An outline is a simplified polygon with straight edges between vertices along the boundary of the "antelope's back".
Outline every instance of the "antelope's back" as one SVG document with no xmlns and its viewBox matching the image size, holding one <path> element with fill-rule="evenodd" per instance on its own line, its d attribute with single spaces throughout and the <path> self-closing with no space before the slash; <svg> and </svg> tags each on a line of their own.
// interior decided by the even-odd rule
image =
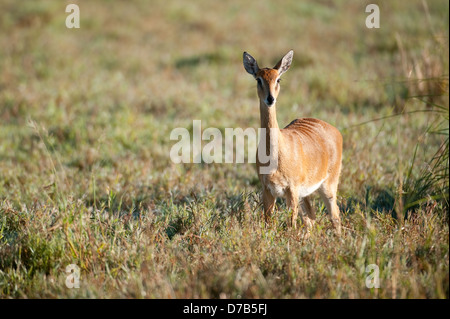
<svg viewBox="0 0 450 319">
<path fill-rule="evenodd" d="M 340 131 L 330 124 L 321 120 L 312 118 L 301 118 L 293 121 L 282 130 L 284 136 L 292 143 L 298 143 L 301 145 L 303 160 L 302 166 L 309 166 L 305 169 L 314 170 L 326 170 L 330 173 L 336 166 L 340 166 L 343 140 Z"/>
</svg>

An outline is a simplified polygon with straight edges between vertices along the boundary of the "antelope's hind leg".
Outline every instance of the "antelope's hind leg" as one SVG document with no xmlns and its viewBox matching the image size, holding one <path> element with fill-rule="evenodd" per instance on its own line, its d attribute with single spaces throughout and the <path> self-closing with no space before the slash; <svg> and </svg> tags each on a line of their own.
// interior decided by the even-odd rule
<svg viewBox="0 0 450 319">
<path fill-rule="evenodd" d="M 333 226 L 339 236 L 341 233 L 341 224 L 340 213 L 339 208 L 337 204 L 337 182 L 326 180 L 319 189 L 319 193 L 323 201 L 324 201 L 329 215 Z"/>
</svg>

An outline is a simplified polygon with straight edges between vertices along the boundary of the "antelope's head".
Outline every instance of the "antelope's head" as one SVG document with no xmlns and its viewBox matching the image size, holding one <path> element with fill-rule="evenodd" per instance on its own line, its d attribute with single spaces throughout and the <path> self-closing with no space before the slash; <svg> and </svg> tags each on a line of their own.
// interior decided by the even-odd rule
<svg viewBox="0 0 450 319">
<path fill-rule="evenodd" d="M 280 87 L 281 75 L 287 71 L 292 63 L 293 51 L 291 50 L 272 68 L 259 68 L 256 59 L 246 52 L 243 53 L 243 62 L 245 70 L 250 74 L 253 75 L 257 82 L 257 88 L 259 99 L 264 102 L 264 104 L 270 107 L 276 104 L 276 100 L 280 91 Z"/>
</svg>

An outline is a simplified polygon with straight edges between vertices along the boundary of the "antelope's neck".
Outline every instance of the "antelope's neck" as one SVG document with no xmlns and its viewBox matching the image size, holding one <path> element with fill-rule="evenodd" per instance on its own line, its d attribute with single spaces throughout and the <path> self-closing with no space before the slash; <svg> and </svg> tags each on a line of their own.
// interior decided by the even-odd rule
<svg viewBox="0 0 450 319">
<path fill-rule="evenodd" d="M 265 134 L 265 155 L 269 157 L 270 164 L 276 162 L 279 156 L 279 151 L 280 141 L 281 135 L 276 116 L 276 105 L 270 106 L 272 107 L 267 107 L 264 102 L 260 102 L 261 128 L 265 131 L 261 134 Z M 260 143 L 264 141 L 261 139 Z M 258 147 L 258 153 L 260 150 Z"/>
<path fill-rule="evenodd" d="M 260 101 L 260 110 L 261 128 L 266 129 L 266 132 L 269 133 L 270 129 L 275 129 L 279 130 L 279 128 L 276 115 L 276 105 L 274 105 L 270 107 L 266 106 L 264 102 Z"/>
</svg>

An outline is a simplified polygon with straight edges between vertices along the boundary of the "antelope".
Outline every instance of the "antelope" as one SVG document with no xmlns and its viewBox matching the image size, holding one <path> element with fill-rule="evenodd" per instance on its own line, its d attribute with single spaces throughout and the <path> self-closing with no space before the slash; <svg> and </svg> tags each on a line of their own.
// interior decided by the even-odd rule
<svg viewBox="0 0 450 319">
<path fill-rule="evenodd" d="M 279 128 L 276 116 L 276 105 L 278 96 L 280 92 L 280 78 L 290 67 L 293 57 L 292 49 L 272 68 L 259 68 L 256 60 L 248 52 L 243 52 L 243 63 L 245 70 L 257 80 L 257 93 L 259 98 L 261 126 L 266 145 L 266 154 L 259 154 L 263 152 L 262 143 L 258 144 L 256 165 L 259 179 L 262 185 L 262 198 L 265 220 L 267 224 L 275 208 L 276 198 L 282 197 L 286 198 L 288 208 L 292 211 L 290 226 L 296 229 L 299 202 L 302 209 L 301 218 L 309 234 L 316 218 L 315 213 L 312 209 L 309 196 L 317 190 L 325 204 L 333 226 L 337 234 L 341 234 L 341 227 L 340 214 L 336 198 L 341 166 L 343 138 L 337 128 L 321 120 L 312 118 L 302 118 L 294 120 L 283 129 Z M 275 156 L 277 167 L 267 172 L 261 173 L 265 163 L 261 163 L 260 156 L 267 155 L 267 149 L 276 147 L 276 152 L 270 152 L 269 156 Z"/>
</svg>

